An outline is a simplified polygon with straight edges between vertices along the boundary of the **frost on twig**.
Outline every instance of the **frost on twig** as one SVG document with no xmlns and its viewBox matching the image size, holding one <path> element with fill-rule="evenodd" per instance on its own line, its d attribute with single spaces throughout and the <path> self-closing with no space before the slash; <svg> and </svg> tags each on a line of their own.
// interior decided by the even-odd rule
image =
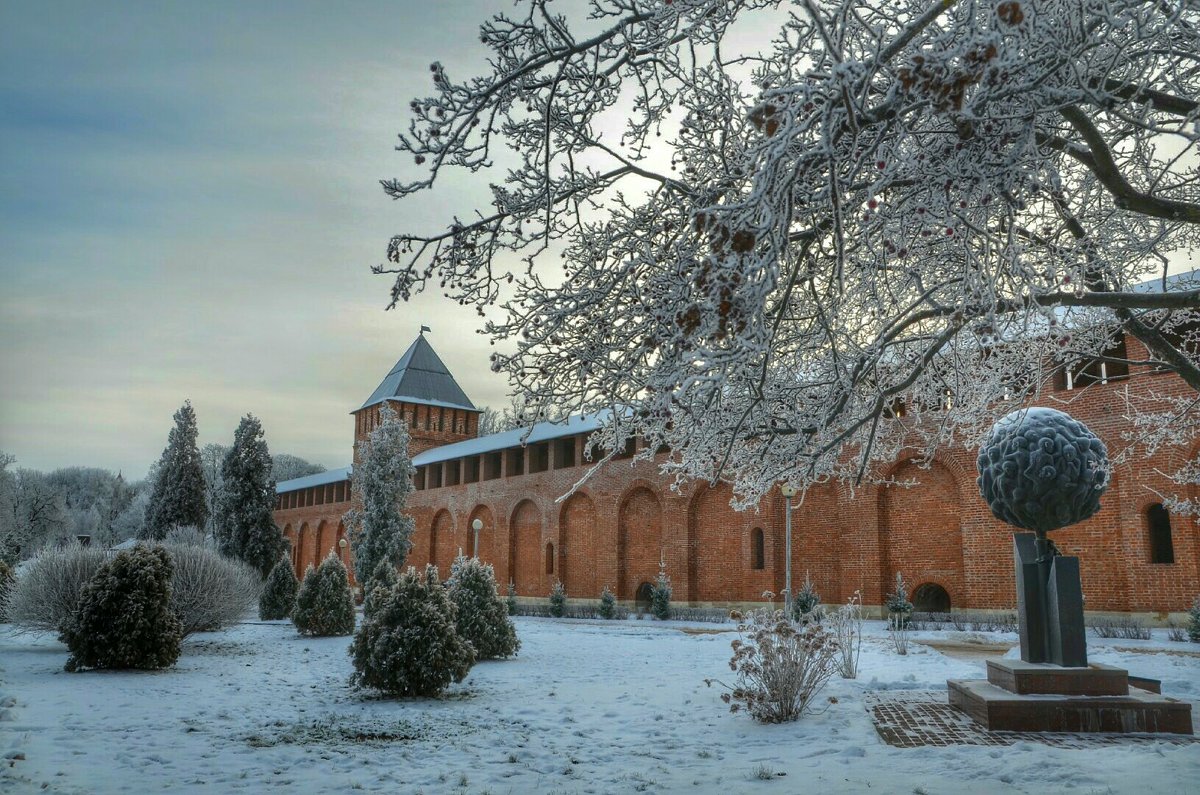
<svg viewBox="0 0 1200 795">
<path fill-rule="evenodd" d="M 816 0 L 787 7 L 765 0 L 592 0 L 586 19 L 556 14 L 545 0 L 532 0 L 482 26 L 491 72 L 464 79 L 433 63 L 431 95 L 411 102 L 411 123 L 397 147 L 411 157 L 418 176 L 384 181 L 391 197 L 412 197 L 456 169 L 492 182 L 492 206 L 450 219 L 442 230 L 405 231 L 393 238 L 380 271 L 393 277 L 393 302 L 433 286 L 461 304 L 502 309 L 483 329 L 499 343 L 493 363 L 534 406 L 613 412 L 595 441 L 601 450 L 619 450 L 632 435 L 645 438 L 644 456 L 669 447 L 668 470 L 680 477 L 731 479 L 744 506 L 783 479 L 799 484 L 875 477 L 872 462 L 930 456 L 939 445 L 974 441 L 1001 415 L 1051 382 L 1108 367 L 1154 364 L 1200 389 L 1196 330 L 1200 325 L 1200 285 L 1161 281 L 1157 292 L 1136 285 L 1166 275 L 1165 262 L 1200 245 L 1200 173 L 1197 169 L 1200 15 L 1194 4 L 1065 0 L 935 3 L 924 1 Z M 1187 445 L 1196 440 L 1195 406 L 1182 405 Z M 1189 392 L 1177 379 L 1154 387 L 1171 396 Z M 1148 354 L 1122 348 L 1125 333 L 1143 342 Z M 1150 389 L 1130 383 L 1131 400 Z"/>
</svg>

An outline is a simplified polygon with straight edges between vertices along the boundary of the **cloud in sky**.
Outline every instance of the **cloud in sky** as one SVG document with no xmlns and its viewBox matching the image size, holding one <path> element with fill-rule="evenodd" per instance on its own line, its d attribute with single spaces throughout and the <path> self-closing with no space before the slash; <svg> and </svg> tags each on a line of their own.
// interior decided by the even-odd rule
<svg viewBox="0 0 1200 795">
<path fill-rule="evenodd" d="M 483 64 L 476 26 L 497 8 L 492 2 L 474 0 L 447 7 L 427 2 L 323 3 L 9 3 L 0 12 L 0 223 L 0 449 L 16 455 L 21 466 L 99 465 L 140 476 L 163 448 L 174 409 L 188 397 L 198 409 L 202 442 L 229 442 L 238 417 L 249 410 L 262 418 L 272 447 L 337 467 L 349 460 L 352 423 L 349 415 L 393 365 L 423 322 L 435 328 L 430 340 L 477 404 L 505 404 L 508 385 L 488 369 L 488 340 L 474 333 L 479 317 L 430 294 L 385 314 L 389 280 L 369 274 L 393 232 L 439 226 L 452 212 L 477 204 L 485 184 L 451 181 L 419 202 L 391 203 L 378 187 L 378 179 L 413 172 L 407 160 L 392 148 L 412 97 L 430 94 L 428 62 L 475 73 Z"/>
</svg>

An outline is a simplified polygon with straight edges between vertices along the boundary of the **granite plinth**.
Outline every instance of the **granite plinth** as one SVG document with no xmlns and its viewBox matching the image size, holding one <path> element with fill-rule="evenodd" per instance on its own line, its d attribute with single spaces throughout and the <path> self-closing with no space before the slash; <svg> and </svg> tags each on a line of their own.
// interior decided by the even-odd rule
<svg viewBox="0 0 1200 795">
<path fill-rule="evenodd" d="M 949 702 L 989 730 L 1012 731 L 1105 733 L 1153 733 L 1192 734 L 1191 704 L 1134 688 L 1123 695 L 1063 695 L 1043 693 L 1016 694 L 983 680 L 949 680 Z"/>
<path fill-rule="evenodd" d="M 1075 696 L 1113 696 L 1124 695 L 1129 692 L 1129 678 L 1126 670 L 1115 667 L 1095 664 L 1084 667 L 1063 667 L 1046 663 L 1033 663 L 1020 660 L 998 659 L 987 659 L 987 682 L 1015 694 L 1051 694 Z"/>
</svg>

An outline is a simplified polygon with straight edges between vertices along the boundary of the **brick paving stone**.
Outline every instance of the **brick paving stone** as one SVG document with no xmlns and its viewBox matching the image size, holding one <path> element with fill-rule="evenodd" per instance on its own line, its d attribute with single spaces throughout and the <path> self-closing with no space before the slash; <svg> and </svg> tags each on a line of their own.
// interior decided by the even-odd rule
<svg viewBox="0 0 1200 795">
<path fill-rule="evenodd" d="M 1090 748 L 1113 745 L 1163 743 L 1174 745 L 1200 743 L 1200 737 L 1177 735 L 1051 733 L 991 731 L 977 724 L 967 715 L 948 703 L 946 691 L 911 690 L 907 691 L 885 691 L 867 695 L 866 705 L 878 734 L 889 745 L 901 748 L 962 745 L 1009 746 L 1019 742 L 1034 742 L 1060 748 Z"/>
</svg>

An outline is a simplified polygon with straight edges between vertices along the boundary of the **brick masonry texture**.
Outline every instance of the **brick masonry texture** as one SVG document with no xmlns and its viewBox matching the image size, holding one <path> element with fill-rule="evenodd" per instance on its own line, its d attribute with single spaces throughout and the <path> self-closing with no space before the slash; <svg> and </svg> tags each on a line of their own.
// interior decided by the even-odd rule
<svg viewBox="0 0 1200 795">
<path fill-rule="evenodd" d="M 612 460 L 567 500 L 558 501 L 584 474 L 584 437 L 575 438 L 573 465 L 558 468 L 560 452 L 551 444 L 548 470 L 510 476 L 507 455 L 500 478 L 414 491 L 409 505 L 417 527 L 407 565 L 435 563 L 446 577 L 454 554 L 474 552 L 471 520 L 481 519 L 478 557 L 494 565 L 499 584 L 514 583 L 519 596 L 545 597 L 556 580 L 562 580 L 570 598 L 595 599 L 606 585 L 622 600 L 634 599 L 640 585 L 653 581 L 662 562 L 671 578 L 676 600 L 697 603 L 761 602 L 763 592 L 784 589 L 784 500 L 776 491 L 754 510 L 737 512 L 730 507 L 731 489 L 696 483 L 674 492 L 653 461 Z M 975 450 L 957 446 L 942 451 L 927 468 L 902 459 L 884 472 L 903 487 L 823 485 L 810 490 L 793 512 L 793 585 L 798 588 L 807 571 L 825 603 L 838 603 L 860 590 L 865 604 L 879 606 L 899 571 L 913 590 L 930 582 L 945 588 L 954 609 L 1014 609 L 1011 528 L 993 518 L 976 489 Z M 1101 512 L 1087 521 L 1051 534 L 1062 553 L 1080 557 L 1087 610 L 1172 613 L 1186 610 L 1200 590 L 1200 527 L 1192 517 L 1171 516 L 1174 563 L 1152 563 L 1146 510 L 1177 489 L 1162 474 L 1200 455 L 1200 444 L 1189 449 L 1161 449 L 1149 457 L 1137 447 L 1116 466 Z M 1126 392 L 1192 394 L 1179 379 L 1133 366 L 1130 378 L 1073 390 L 1046 390 L 1040 403 L 1065 410 L 1088 425 L 1115 454 L 1128 446 L 1129 423 L 1123 416 Z M 338 548 L 350 491 L 335 483 L 310 499 L 281 496 L 280 504 L 300 504 L 276 511 L 275 519 L 292 543 L 298 572 Z M 392 404 L 409 419 L 413 453 L 475 436 L 477 415 L 396 402 Z M 355 415 L 356 447 L 377 421 L 377 406 Z M 1133 339 L 1127 341 L 1130 359 L 1145 358 L 1145 350 Z M 756 568 L 755 531 L 762 531 L 762 568 Z M 1194 486 L 1187 497 L 1200 498 Z"/>
</svg>

